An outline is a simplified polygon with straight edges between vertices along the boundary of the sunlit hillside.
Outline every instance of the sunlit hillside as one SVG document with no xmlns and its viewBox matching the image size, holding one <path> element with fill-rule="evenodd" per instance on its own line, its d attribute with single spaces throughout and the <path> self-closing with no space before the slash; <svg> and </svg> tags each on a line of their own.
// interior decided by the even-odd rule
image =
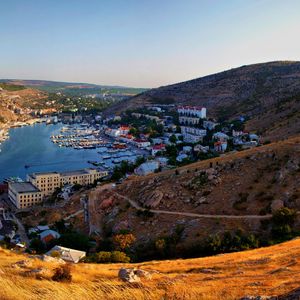
<svg viewBox="0 0 300 300">
<path fill-rule="evenodd" d="M 80 264 L 71 266 L 71 271 L 73 278 L 72 283 L 61 283 L 52 281 L 51 278 L 56 264 L 44 262 L 12 253 L 7 250 L 0 250 L 0 267 L 1 273 L 0 282 L 1 286 L 0 298 L 8 300 L 15 299 L 83 299 L 189 299 L 239 299 L 247 295 L 254 296 L 261 295 L 268 296 L 283 295 L 290 292 L 299 287 L 300 283 L 300 240 L 296 239 L 276 246 L 206 258 L 168 261 L 153 261 L 129 266 L 151 271 L 153 279 L 145 279 L 137 284 L 125 283 L 118 279 L 118 270 L 125 265 L 117 264 L 96 265 L 92 264 Z M 14 267 L 14 263 L 25 259 L 29 260 L 24 266 Z M 42 272 L 36 273 L 37 268 L 42 268 Z"/>
</svg>

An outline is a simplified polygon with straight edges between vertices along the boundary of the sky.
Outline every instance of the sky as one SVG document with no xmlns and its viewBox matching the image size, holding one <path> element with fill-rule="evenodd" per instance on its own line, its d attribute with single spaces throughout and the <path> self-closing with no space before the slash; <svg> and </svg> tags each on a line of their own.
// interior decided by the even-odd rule
<svg viewBox="0 0 300 300">
<path fill-rule="evenodd" d="M 36 79 L 77 82 L 84 82 L 100 84 L 150 88 L 188 80 L 247 64 L 279 60 L 300 60 L 300 0 L 294 0 L 128 0 L 0 0 L 0 78 Z"/>
</svg>

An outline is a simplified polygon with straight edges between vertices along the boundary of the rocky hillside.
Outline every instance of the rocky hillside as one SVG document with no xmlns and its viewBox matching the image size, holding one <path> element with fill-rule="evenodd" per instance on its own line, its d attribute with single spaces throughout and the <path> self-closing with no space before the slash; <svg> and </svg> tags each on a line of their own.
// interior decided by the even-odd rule
<svg viewBox="0 0 300 300">
<path fill-rule="evenodd" d="M 234 69 L 184 82 L 158 88 L 147 91 L 128 100 L 117 104 L 109 109 L 106 113 L 116 112 L 118 113 L 127 109 L 131 109 L 149 104 L 182 104 L 206 106 L 210 116 L 222 119 L 227 119 L 242 115 L 248 116 L 251 120 L 248 125 L 249 129 L 258 131 L 268 138 L 273 139 L 279 139 L 284 134 L 290 136 L 299 133 L 300 123 L 300 62 L 280 61 L 274 62 L 244 66 Z"/>
<path fill-rule="evenodd" d="M 177 247 L 200 243 L 210 235 L 219 234 L 240 229 L 246 232 L 255 234 L 260 237 L 269 236 L 271 230 L 269 226 L 264 227 L 270 219 L 273 212 L 283 207 L 300 210 L 300 138 L 295 138 L 272 144 L 192 164 L 181 168 L 143 177 L 133 177 L 116 186 L 103 186 L 93 191 L 90 195 L 90 214 L 91 228 L 105 234 L 115 234 L 122 230 L 128 230 L 136 236 L 139 243 L 146 244 L 166 236 L 172 236 L 180 228 L 180 240 Z M 299 218 L 294 226 L 300 228 Z M 140 209 L 147 209 L 144 213 Z"/>
<path fill-rule="evenodd" d="M 51 280 L 55 270 L 60 264 L 53 259 L 49 262 L 41 260 L 32 256 L 16 254 L 7 250 L 0 249 L 0 298 L 5 300 L 68 299 L 80 300 L 87 299 L 95 300 L 102 299 L 121 300 L 142 299 L 168 299 L 231 300 L 243 299 L 248 300 L 260 299 L 279 300 L 287 299 L 294 300 L 299 299 L 300 265 L 300 241 L 299 239 L 271 247 L 205 258 L 182 260 L 155 261 L 138 264 L 104 264 L 100 265 L 84 264 L 71 265 L 72 283 L 58 282 Z M 141 277 L 139 282 L 132 284 L 123 281 L 118 278 L 118 273 L 121 267 L 131 268 L 146 271 L 147 277 Z"/>
<path fill-rule="evenodd" d="M 47 94 L 43 92 L 33 89 L 19 85 L 0 83 L 0 126 L 6 124 L 10 122 L 21 121 L 27 120 L 32 109 L 36 109 L 41 108 L 41 100 L 47 99 Z"/>
</svg>

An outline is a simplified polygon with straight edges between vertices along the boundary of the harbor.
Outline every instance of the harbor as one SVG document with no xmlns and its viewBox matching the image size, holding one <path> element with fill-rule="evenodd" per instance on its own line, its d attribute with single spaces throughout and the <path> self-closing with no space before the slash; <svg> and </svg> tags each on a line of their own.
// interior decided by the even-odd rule
<svg viewBox="0 0 300 300">
<path fill-rule="evenodd" d="M 134 162 L 139 156 L 146 155 L 143 151 L 132 146 L 124 143 L 117 142 L 113 139 L 105 137 L 100 130 L 89 125 L 81 124 L 66 125 L 61 123 L 55 124 L 37 123 L 30 126 L 17 127 L 9 129 L 9 139 L 2 142 L 0 156 L 0 182 L 10 177 L 17 176 L 25 180 L 27 173 L 38 172 L 63 171 L 80 169 L 92 167 L 112 171 L 114 167 L 123 161 Z"/>
</svg>

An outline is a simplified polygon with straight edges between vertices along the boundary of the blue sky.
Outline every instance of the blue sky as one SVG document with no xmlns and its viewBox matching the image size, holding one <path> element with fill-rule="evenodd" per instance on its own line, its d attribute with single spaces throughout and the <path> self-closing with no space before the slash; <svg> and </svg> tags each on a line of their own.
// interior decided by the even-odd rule
<svg viewBox="0 0 300 300">
<path fill-rule="evenodd" d="M 300 1 L 296 0 L 248 0 L 206 0 L 40 0 L 1 0 L 0 19 L 0 78 L 42 79 L 144 87 L 154 87 L 182 81 L 202 76 L 234 67 L 252 63 L 279 60 L 300 60 Z"/>
</svg>

